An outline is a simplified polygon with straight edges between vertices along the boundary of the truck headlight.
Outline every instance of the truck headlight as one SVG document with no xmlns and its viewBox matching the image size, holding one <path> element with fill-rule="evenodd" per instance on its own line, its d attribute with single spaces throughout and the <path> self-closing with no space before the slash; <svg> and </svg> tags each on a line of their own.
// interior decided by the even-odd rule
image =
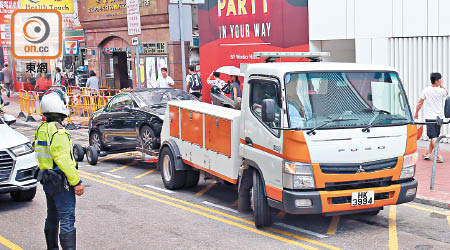
<svg viewBox="0 0 450 250">
<path fill-rule="evenodd" d="M 404 159 L 401 173 L 400 177 L 401 181 L 403 179 L 407 179 L 412 178 L 414 177 L 416 164 L 418 160 L 418 154 L 416 151 L 415 153 L 410 155 L 404 156 Z"/>
<path fill-rule="evenodd" d="M 314 176 L 311 164 L 297 162 L 293 162 L 285 161 L 283 168 L 283 187 L 290 189 L 314 189 L 315 187 Z"/>
<path fill-rule="evenodd" d="M 31 153 L 33 151 L 32 148 L 31 143 L 27 143 L 14 147 L 10 148 L 10 150 L 16 157 L 27 154 Z"/>
</svg>

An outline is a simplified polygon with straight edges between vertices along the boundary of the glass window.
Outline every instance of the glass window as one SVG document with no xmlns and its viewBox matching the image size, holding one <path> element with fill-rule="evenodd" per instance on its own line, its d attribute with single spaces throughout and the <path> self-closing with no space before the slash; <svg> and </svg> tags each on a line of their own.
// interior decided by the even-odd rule
<svg viewBox="0 0 450 250">
<path fill-rule="evenodd" d="M 290 128 L 309 128 L 321 126 L 325 128 L 334 127 L 363 127 L 368 125 L 379 126 L 401 124 L 412 122 L 412 118 L 404 91 L 397 74 L 392 72 L 313 72 L 309 73 L 293 73 L 287 74 L 285 79 L 288 111 Z M 329 122 L 336 119 L 341 121 Z"/>
<path fill-rule="evenodd" d="M 250 80 L 250 108 L 253 114 L 262 122 L 261 111 L 262 113 L 262 103 L 264 99 L 273 99 L 276 104 L 276 108 L 275 121 L 271 123 L 265 123 L 272 133 L 279 136 L 279 130 L 269 128 L 276 127 L 281 127 L 281 109 L 279 106 L 280 101 L 278 99 L 276 86 L 278 83 L 268 80 Z"/>
<path fill-rule="evenodd" d="M 117 112 L 124 111 L 124 108 L 127 107 L 133 108 L 134 104 L 131 98 L 126 94 L 121 94 L 119 95 L 118 95 L 112 99 L 108 106 L 108 112 Z"/>
</svg>

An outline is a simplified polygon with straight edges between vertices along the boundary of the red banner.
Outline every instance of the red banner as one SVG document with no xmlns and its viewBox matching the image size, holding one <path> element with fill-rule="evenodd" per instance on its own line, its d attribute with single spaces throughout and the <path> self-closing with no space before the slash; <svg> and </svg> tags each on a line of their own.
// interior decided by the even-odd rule
<svg viewBox="0 0 450 250">
<path fill-rule="evenodd" d="M 240 67 L 240 63 L 248 63 L 263 62 L 264 59 L 253 58 L 253 52 L 260 51 L 272 52 L 277 51 L 309 51 L 308 6 L 308 0 L 206 0 L 205 4 L 199 5 L 199 27 L 201 72 L 203 84 L 203 101 L 210 102 L 210 89 L 206 80 L 211 73 L 222 66 L 233 66 Z M 291 59 L 288 61 L 302 61 L 302 59 Z M 220 78 L 227 80 L 225 76 Z"/>
</svg>

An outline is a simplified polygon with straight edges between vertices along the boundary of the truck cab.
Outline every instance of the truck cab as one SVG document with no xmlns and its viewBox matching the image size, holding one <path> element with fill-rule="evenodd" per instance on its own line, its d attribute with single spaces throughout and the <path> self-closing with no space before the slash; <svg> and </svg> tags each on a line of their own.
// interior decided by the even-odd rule
<svg viewBox="0 0 450 250">
<path fill-rule="evenodd" d="M 272 222 L 271 208 L 280 209 L 292 214 L 317 214 L 334 215 L 350 213 L 362 213 L 377 214 L 383 207 L 412 201 L 416 197 L 417 183 L 414 177 L 417 154 L 417 128 L 414 122 L 403 86 L 396 70 L 390 67 L 344 63 L 298 62 L 260 63 L 241 65 L 241 72 L 245 73 L 241 110 L 215 106 L 206 103 L 183 101 L 169 102 L 161 135 L 161 145 L 159 164 L 165 188 L 173 189 L 197 185 L 199 172 L 223 181 L 238 185 L 238 207 L 240 211 L 253 210 L 256 227 L 269 226 Z"/>
<path fill-rule="evenodd" d="M 280 208 L 294 214 L 316 214 L 321 213 L 330 215 L 357 212 L 376 212 L 384 206 L 408 202 L 415 198 L 417 183 L 414 179 L 415 166 L 418 156 L 416 151 L 417 133 L 405 93 L 397 72 L 392 67 L 337 63 L 263 63 L 247 65 L 245 69 L 245 82 L 241 108 L 242 117 L 240 152 L 248 165 L 258 170 L 260 177 L 263 181 L 269 206 Z"/>
</svg>

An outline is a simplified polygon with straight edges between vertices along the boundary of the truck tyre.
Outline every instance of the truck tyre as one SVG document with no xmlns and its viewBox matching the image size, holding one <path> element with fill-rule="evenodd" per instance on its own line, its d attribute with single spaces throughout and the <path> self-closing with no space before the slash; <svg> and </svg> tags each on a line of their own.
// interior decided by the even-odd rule
<svg viewBox="0 0 450 250">
<path fill-rule="evenodd" d="M 94 147 L 94 146 L 90 146 L 86 148 L 86 156 L 87 160 L 90 165 L 96 165 L 98 161 L 98 153 L 97 148 Z"/>
<path fill-rule="evenodd" d="M 254 219 L 255 225 L 258 228 L 269 226 L 272 224 L 272 220 L 271 209 L 268 205 L 267 198 L 265 194 L 265 190 L 264 186 L 263 181 L 258 171 L 253 171 L 253 193 L 252 197 L 253 201 Z"/>
<path fill-rule="evenodd" d="M 28 190 L 26 190 L 11 192 L 10 194 L 13 200 L 17 202 L 31 201 L 35 196 L 36 192 L 36 187 L 33 188 Z"/>
<path fill-rule="evenodd" d="M 189 188 L 197 186 L 199 181 L 200 176 L 200 172 L 198 171 L 193 170 L 189 170 L 187 171 L 186 172 L 186 178 L 184 187 Z"/>
<path fill-rule="evenodd" d="M 81 145 L 77 144 L 74 144 L 73 147 L 73 153 L 76 161 L 78 162 L 82 162 L 84 158 L 84 153 L 85 155 L 84 149 Z"/>
<path fill-rule="evenodd" d="M 175 162 L 173 154 L 169 147 L 164 147 L 161 151 L 161 174 L 164 185 L 167 189 L 172 190 L 179 189 L 185 185 L 186 177 L 186 171 L 180 170 L 175 170 Z"/>
</svg>

